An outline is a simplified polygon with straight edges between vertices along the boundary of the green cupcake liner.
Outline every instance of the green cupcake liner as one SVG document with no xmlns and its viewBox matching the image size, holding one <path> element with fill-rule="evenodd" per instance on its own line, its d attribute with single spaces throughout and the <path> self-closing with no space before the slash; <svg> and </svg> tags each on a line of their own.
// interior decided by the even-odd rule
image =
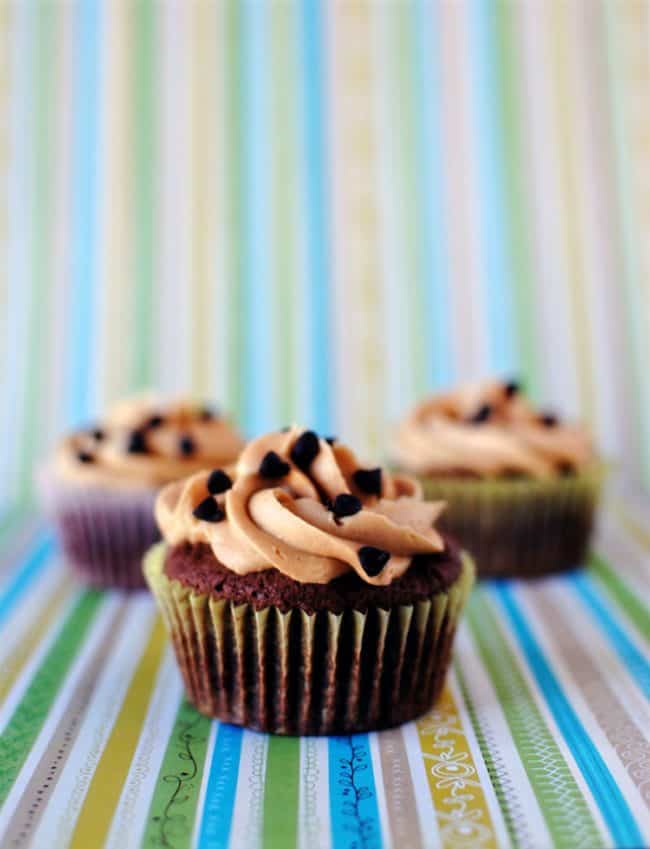
<svg viewBox="0 0 650 849">
<path fill-rule="evenodd" d="M 518 479 L 420 478 L 426 500 L 446 500 L 447 508 L 435 524 L 438 528 L 454 537 L 476 558 L 479 577 L 532 577 L 571 569 L 583 564 L 587 555 L 597 507 L 606 471 L 604 464 L 595 464 L 578 474 L 550 479 Z"/>
<path fill-rule="evenodd" d="M 364 612 L 352 608 L 337 614 L 322 610 L 310 615 L 297 608 L 284 613 L 272 605 L 259 611 L 249 604 L 238 604 L 194 591 L 165 575 L 166 545 L 159 544 L 151 548 L 144 560 L 144 575 L 161 610 L 183 676 L 188 698 L 201 713 L 231 723 L 277 734 L 329 734 L 352 733 L 393 726 L 417 717 L 429 709 L 442 688 L 458 620 L 474 580 L 474 566 L 470 556 L 463 552 L 461 575 L 447 591 L 411 605 L 397 605 L 389 609 L 371 608 Z"/>
</svg>

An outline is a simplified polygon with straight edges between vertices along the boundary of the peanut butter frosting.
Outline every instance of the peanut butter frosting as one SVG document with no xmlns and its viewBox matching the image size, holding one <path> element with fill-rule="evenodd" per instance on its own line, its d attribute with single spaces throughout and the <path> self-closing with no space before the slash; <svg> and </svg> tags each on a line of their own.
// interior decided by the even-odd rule
<svg viewBox="0 0 650 849">
<path fill-rule="evenodd" d="M 444 550 L 444 542 L 433 525 L 445 505 L 441 502 L 423 502 L 418 482 L 406 476 L 392 475 L 381 469 L 361 467 L 352 451 L 337 442 L 331 442 L 294 426 L 287 431 L 268 434 L 249 443 L 231 472 L 221 469 L 198 472 L 187 479 L 169 484 L 159 494 L 154 512 L 162 534 L 168 545 L 206 543 L 220 563 L 239 575 L 274 568 L 300 583 L 327 583 L 352 569 L 369 584 L 387 585 L 404 573 L 415 557 L 431 557 Z"/>
<path fill-rule="evenodd" d="M 591 439 L 585 428 L 577 424 L 561 422 L 556 415 L 537 411 L 523 395 L 517 383 L 492 380 L 468 386 L 423 400 L 409 413 L 398 428 L 395 447 L 395 459 L 400 466 L 412 474 L 488 478 L 511 476 L 526 476 L 534 478 L 548 478 L 578 471 L 594 461 L 595 457 Z"/>
<path fill-rule="evenodd" d="M 56 473 L 68 481 L 122 488 L 146 487 L 156 488 L 203 468 L 230 464 L 236 459 L 244 444 L 236 429 L 211 406 L 187 399 L 165 400 L 150 393 L 117 403 L 100 425 L 70 434 L 61 441 L 55 453 L 54 466 Z"/>
</svg>

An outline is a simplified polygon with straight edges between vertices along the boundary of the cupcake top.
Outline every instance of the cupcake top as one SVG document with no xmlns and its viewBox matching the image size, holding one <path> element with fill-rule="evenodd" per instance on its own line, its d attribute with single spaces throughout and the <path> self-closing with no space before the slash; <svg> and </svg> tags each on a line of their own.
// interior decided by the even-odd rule
<svg viewBox="0 0 650 849">
<path fill-rule="evenodd" d="M 395 460 L 405 469 L 413 474 L 486 478 L 518 476 L 542 478 L 571 474 L 587 466 L 595 457 L 591 438 L 583 426 L 561 421 L 556 415 L 536 410 L 522 394 L 518 383 L 492 380 L 460 388 L 455 391 L 437 395 L 421 402 L 403 420 L 398 429 L 395 448 Z"/>
<path fill-rule="evenodd" d="M 143 486 L 157 488 L 168 482 L 188 475 L 197 469 L 233 463 L 244 444 L 236 430 L 210 406 L 183 399 L 165 402 L 151 393 L 120 402 L 112 408 L 103 422 L 97 426 L 70 434 L 59 443 L 54 460 L 55 469 L 66 480 L 82 483 L 95 483 L 119 488 Z"/>
<path fill-rule="evenodd" d="M 295 428 L 269 434 L 249 442 L 232 470 L 203 471 L 164 487 L 156 501 L 156 518 L 165 541 L 173 547 L 183 543 L 208 544 L 217 561 L 239 576 L 274 568 L 299 583 L 327 583 L 352 571 L 369 584 L 385 586 L 405 573 L 413 562 L 434 561 L 446 546 L 433 525 L 445 504 L 422 501 L 418 484 L 409 477 L 392 475 L 379 468 L 362 468 L 351 451 L 337 442 L 320 438 L 312 431 Z"/>
</svg>

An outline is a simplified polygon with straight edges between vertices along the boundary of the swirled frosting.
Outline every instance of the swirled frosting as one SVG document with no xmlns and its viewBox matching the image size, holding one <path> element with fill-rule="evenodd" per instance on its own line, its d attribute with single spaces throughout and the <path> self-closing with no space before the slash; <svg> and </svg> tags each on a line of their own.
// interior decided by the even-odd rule
<svg viewBox="0 0 650 849">
<path fill-rule="evenodd" d="M 165 487 L 157 498 L 156 517 L 164 539 L 172 546 L 185 542 L 208 544 L 218 561 L 239 575 L 274 568 L 301 583 L 327 583 L 352 569 L 369 584 L 386 585 L 403 574 L 416 556 L 432 556 L 444 549 L 444 543 L 433 525 L 445 504 L 422 501 L 419 486 L 412 478 L 390 474 L 380 469 L 362 469 L 351 451 L 337 442 L 332 444 L 310 432 L 294 427 L 286 432 L 272 433 L 249 442 L 229 476 L 221 470 L 204 471 Z"/>
<path fill-rule="evenodd" d="M 243 448 L 244 442 L 232 425 L 209 406 L 185 399 L 165 401 L 151 393 L 120 402 L 112 408 L 103 422 L 97 426 L 69 434 L 58 445 L 54 459 L 55 470 L 63 479 L 83 483 L 94 483 L 119 488 L 148 487 L 156 488 L 205 467 L 231 464 Z"/>
<path fill-rule="evenodd" d="M 421 475 L 490 477 L 521 476 L 544 478 L 571 473 L 588 465 L 595 457 L 590 436 L 581 425 L 561 422 L 555 415 L 537 412 L 522 394 L 516 382 L 505 383 L 495 380 L 465 387 L 427 399 L 417 405 L 400 424 L 397 432 L 394 452 L 397 463 L 408 472 Z"/>
</svg>

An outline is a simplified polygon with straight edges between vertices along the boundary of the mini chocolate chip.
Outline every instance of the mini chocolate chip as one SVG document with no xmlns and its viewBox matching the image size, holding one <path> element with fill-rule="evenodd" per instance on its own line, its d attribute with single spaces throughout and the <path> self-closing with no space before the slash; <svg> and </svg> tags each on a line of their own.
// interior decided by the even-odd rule
<svg viewBox="0 0 650 849">
<path fill-rule="evenodd" d="M 362 567 L 368 576 L 373 577 L 379 575 L 390 558 L 390 552 L 371 546 L 362 546 L 358 552 L 358 557 Z"/>
<path fill-rule="evenodd" d="M 100 428 L 96 428 L 91 431 L 91 435 L 95 441 L 102 441 L 105 437 L 105 432 Z"/>
<path fill-rule="evenodd" d="M 275 451 L 269 451 L 260 462 L 259 473 L 262 477 L 273 479 L 284 477 L 289 473 L 290 467 L 288 463 L 282 460 L 280 456 Z"/>
<path fill-rule="evenodd" d="M 208 405 L 204 405 L 199 411 L 198 415 L 201 420 L 205 421 L 209 421 L 217 417 L 217 413 L 215 409 Z"/>
<path fill-rule="evenodd" d="M 325 437 L 325 441 L 331 446 L 337 441 L 337 437 L 335 436 L 327 436 L 329 437 Z"/>
<path fill-rule="evenodd" d="M 179 439 L 178 445 L 180 453 L 184 456 L 189 456 L 193 454 L 195 450 L 195 445 L 194 441 L 190 435 L 184 434 Z"/>
<path fill-rule="evenodd" d="M 82 450 L 77 453 L 77 457 L 78 461 L 85 464 L 94 462 L 94 456 L 90 453 Z"/>
<path fill-rule="evenodd" d="M 574 474 L 576 470 L 574 464 L 569 461 L 562 461 L 557 464 L 556 468 L 559 475 L 565 477 L 570 476 Z"/>
<path fill-rule="evenodd" d="M 225 513 L 218 503 L 213 497 L 209 496 L 199 503 L 193 510 L 193 515 L 200 520 L 210 522 L 219 522 L 225 518 Z"/>
<path fill-rule="evenodd" d="M 504 384 L 504 393 L 507 398 L 512 398 L 521 391 L 521 383 L 515 379 L 509 381 Z"/>
<path fill-rule="evenodd" d="M 435 569 L 439 564 L 447 559 L 448 553 L 446 547 L 444 549 L 438 552 L 430 552 L 417 554 L 412 557 L 411 564 L 412 567 L 431 569 L 431 568 Z"/>
<path fill-rule="evenodd" d="M 330 510 L 334 513 L 335 517 L 339 518 L 353 515 L 361 511 L 362 505 L 361 500 L 352 494 L 343 493 L 336 496 L 330 504 Z"/>
<path fill-rule="evenodd" d="M 318 436 L 311 429 L 303 432 L 293 445 L 290 455 L 292 460 L 298 468 L 305 472 L 308 470 L 312 462 L 319 452 L 320 448 Z"/>
<path fill-rule="evenodd" d="M 481 424 L 487 421 L 490 417 L 492 413 L 492 408 L 490 404 L 486 403 L 481 405 L 475 413 L 466 420 L 472 424 Z"/>
<path fill-rule="evenodd" d="M 551 413 L 542 413 L 539 418 L 539 422 L 545 427 L 551 428 L 558 425 L 558 418 L 555 414 Z"/>
<path fill-rule="evenodd" d="M 144 434 L 138 430 L 133 430 L 129 436 L 127 446 L 127 453 L 140 454 L 147 453 L 147 447 Z"/>
<path fill-rule="evenodd" d="M 207 480 L 207 490 L 213 495 L 223 493 L 232 487 L 232 480 L 222 469 L 217 469 L 211 472 Z"/>
<path fill-rule="evenodd" d="M 163 416 L 158 414 L 150 417 L 147 423 L 146 427 L 155 429 L 159 427 L 163 424 L 164 420 Z"/>
<path fill-rule="evenodd" d="M 380 496 L 382 487 L 382 469 L 379 467 L 371 469 L 359 469 L 353 473 L 353 479 L 358 488 L 362 491 L 368 494 Z"/>
</svg>

